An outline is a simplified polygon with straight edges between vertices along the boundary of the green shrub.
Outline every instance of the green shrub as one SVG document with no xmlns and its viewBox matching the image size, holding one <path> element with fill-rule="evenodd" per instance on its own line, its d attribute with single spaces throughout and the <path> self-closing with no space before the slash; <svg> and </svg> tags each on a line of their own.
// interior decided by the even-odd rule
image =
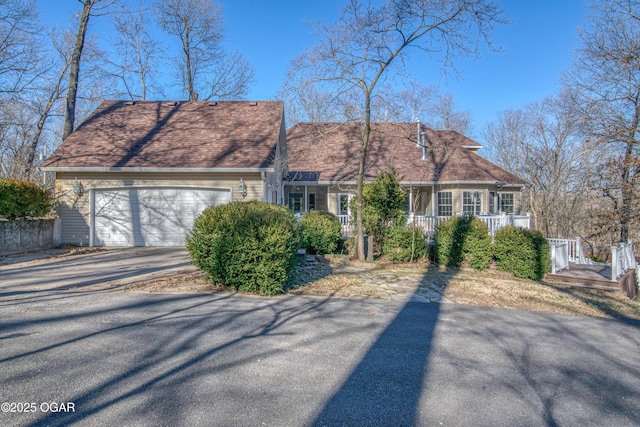
<svg viewBox="0 0 640 427">
<path fill-rule="evenodd" d="M 486 269 L 490 266 L 492 258 L 492 245 L 491 238 L 488 233 L 488 228 L 481 220 L 471 217 L 453 217 L 439 224 L 436 235 L 435 244 L 435 249 L 437 261 L 442 265 L 450 267 L 456 267 L 461 265 L 464 260 L 470 266 L 475 269 Z"/>
<path fill-rule="evenodd" d="M 7 179 L 0 179 L 0 217 L 11 219 L 30 217 L 41 217 L 47 215 L 51 210 L 53 206 L 53 202 L 50 190 L 44 190 L 36 184 L 27 180 Z"/>
<path fill-rule="evenodd" d="M 186 248 L 195 266 L 206 273 L 211 281 L 243 291 L 267 295 L 281 293 L 290 271 L 295 264 L 297 251 L 299 247 L 300 226 L 291 211 L 284 207 L 262 202 L 252 201 L 250 202 L 234 202 L 229 204 L 207 208 L 195 221 L 193 229 L 187 238 Z"/>
<path fill-rule="evenodd" d="M 390 261 L 399 262 L 410 262 L 419 259 L 424 259 L 428 258 L 428 246 L 426 240 L 423 236 L 420 229 L 413 227 L 395 226 L 390 229 L 383 243 L 383 253 L 387 256 Z"/>
<path fill-rule="evenodd" d="M 387 233 L 390 228 L 395 225 L 403 225 L 407 219 L 404 216 L 404 209 L 405 193 L 401 187 L 394 169 L 389 170 L 381 172 L 372 183 L 365 184 L 362 195 L 363 199 L 363 209 L 362 216 L 364 233 L 374 237 L 376 248 L 380 249 Z M 355 204 L 357 199 L 353 198 L 351 210 L 353 215 L 352 224 L 356 224 L 355 217 L 357 210 Z"/>
<path fill-rule="evenodd" d="M 550 268 L 550 246 L 540 231 L 522 229 L 510 226 L 501 228 L 496 232 L 494 250 L 497 268 L 503 271 L 511 273 L 515 276 L 535 280 L 541 279 Z"/>
<path fill-rule="evenodd" d="M 463 246 L 464 258 L 469 266 L 477 270 L 484 270 L 490 267 L 493 257 L 493 246 L 491 237 L 488 232 L 488 227 L 484 222 L 477 218 L 472 218 L 470 222 L 465 240 Z"/>
<path fill-rule="evenodd" d="M 333 253 L 337 250 L 338 244 L 342 235 L 342 227 L 340 222 L 336 216 L 329 212 L 313 210 L 302 215 L 301 224 L 302 245 L 312 253 L 324 254 Z"/>
</svg>

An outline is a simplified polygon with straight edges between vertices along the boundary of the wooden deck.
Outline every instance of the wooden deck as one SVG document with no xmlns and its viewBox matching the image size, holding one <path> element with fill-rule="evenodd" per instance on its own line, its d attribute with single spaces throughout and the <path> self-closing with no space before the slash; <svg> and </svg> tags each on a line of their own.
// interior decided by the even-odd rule
<svg viewBox="0 0 640 427">
<path fill-rule="evenodd" d="M 551 282 L 568 286 L 610 291 L 625 292 L 629 298 L 635 298 L 637 295 L 637 289 L 635 277 L 635 270 L 629 270 L 616 281 L 611 281 L 611 265 L 583 265 L 570 263 L 569 268 L 553 274 L 547 274 L 546 279 Z"/>
</svg>

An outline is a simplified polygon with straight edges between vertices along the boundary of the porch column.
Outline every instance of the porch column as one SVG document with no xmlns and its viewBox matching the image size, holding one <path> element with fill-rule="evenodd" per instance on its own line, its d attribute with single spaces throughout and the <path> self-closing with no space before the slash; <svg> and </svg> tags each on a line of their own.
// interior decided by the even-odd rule
<svg viewBox="0 0 640 427">
<path fill-rule="evenodd" d="M 413 204 L 413 191 L 411 183 L 410 185 L 409 204 L 409 216 L 412 220 L 415 210 Z"/>
<path fill-rule="evenodd" d="M 435 190 L 435 184 L 433 185 L 432 186 L 431 202 L 432 206 L 432 216 L 436 217 L 436 210 L 435 203 L 436 205 Z"/>
<path fill-rule="evenodd" d="M 304 212 L 308 212 L 308 195 L 307 193 L 308 189 L 307 185 L 305 185 L 304 188 Z"/>
</svg>

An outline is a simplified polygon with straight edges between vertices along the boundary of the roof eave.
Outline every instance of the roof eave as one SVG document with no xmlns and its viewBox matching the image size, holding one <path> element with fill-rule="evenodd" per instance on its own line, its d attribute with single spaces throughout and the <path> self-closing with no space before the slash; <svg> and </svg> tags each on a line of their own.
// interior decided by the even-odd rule
<svg viewBox="0 0 640 427">
<path fill-rule="evenodd" d="M 43 167 L 39 169 L 44 172 L 130 172 L 152 172 L 175 173 L 201 173 L 226 172 L 230 173 L 249 172 L 275 172 L 275 167 L 251 168 L 227 167 L 199 168 L 184 168 L 162 167 Z"/>
</svg>

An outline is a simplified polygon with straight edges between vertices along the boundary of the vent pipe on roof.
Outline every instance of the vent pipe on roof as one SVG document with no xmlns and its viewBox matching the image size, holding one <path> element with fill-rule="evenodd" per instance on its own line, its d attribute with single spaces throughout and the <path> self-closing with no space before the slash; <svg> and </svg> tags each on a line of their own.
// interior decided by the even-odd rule
<svg viewBox="0 0 640 427">
<path fill-rule="evenodd" d="M 416 120 L 417 126 L 417 141 L 416 146 L 421 147 L 422 149 L 422 160 L 425 161 L 427 160 L 426 149 L 426 135 L 421 133 L 421 124 L 419 120 Z"/>
<path fill-rule="evenodd" d="M 429 159 L 427 159 L 426 150 L 426 136 L 427 135 L 423 134 L 420 136 L 422 137 L 421 141 L 422 153 L 422 160 L 425 161 Z"/>
</svg>

